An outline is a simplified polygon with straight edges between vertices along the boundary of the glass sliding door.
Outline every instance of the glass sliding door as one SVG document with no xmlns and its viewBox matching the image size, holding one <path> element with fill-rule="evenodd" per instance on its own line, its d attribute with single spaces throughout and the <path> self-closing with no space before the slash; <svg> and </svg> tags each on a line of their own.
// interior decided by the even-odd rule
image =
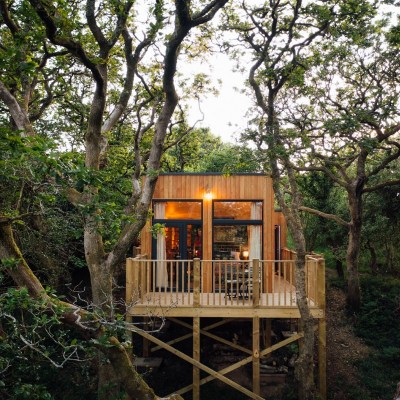
<svg viewBox="0 0 400 400">
<path fill-rule="evenodd" d="M 162 230 L 153 241 L 152 259 L 157 260 L 156 279 L 156 285 L 158 289 L 168 288 L 168 290 L 187 291 L 192 290 L 193 286 L 193 263 L 189 263 L 189 260 L 202 257 L 202 225 L 201 221 L 202 209 L 202 203 L 198 201 L 158 201 L 154 203 L 154 215 L 153 224 L 157 223 L 165 225 Z"/>
</svg>

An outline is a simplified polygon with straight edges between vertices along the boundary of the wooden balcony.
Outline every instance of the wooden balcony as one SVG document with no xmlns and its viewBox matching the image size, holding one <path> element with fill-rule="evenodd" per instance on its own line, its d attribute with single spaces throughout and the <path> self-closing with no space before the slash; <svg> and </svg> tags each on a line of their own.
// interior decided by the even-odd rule
<svg viewBox="0 0 400 400">
<path fill-rule="evenodd" d="M 296 302 L 295 260 L 254 260 L 250 261 L 222 260 L 149 260 L 141 256 L 127 259 L 126 274 L 126 300 L 129 306 L 128 312 L 129 316 L 147 316 L 154 315 L 166 317 L 216 317 L 249 318 L 253 317 L 270 318 L 300 318 Z M 315 318 L 324 318 L 325 290 L 325 269 L 323 257 L 315 256 L 306 256 L 305 278 L 307 283 L 307 300 Z"/>
</svg>

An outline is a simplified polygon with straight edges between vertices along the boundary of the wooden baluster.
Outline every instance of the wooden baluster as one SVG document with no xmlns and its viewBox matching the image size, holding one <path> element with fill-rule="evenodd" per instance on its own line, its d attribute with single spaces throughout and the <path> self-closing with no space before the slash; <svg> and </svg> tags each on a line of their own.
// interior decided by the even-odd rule
<svg viewBox="0 0 400 400">
<path fill-rule="evenodd" d="M 200 261 L 199 257 L 194 259 L 194 263 L 193 274 L 194 274 L 193 281 L 194 282 L 193 287 L 193 306 L 195 307 L 199 307 L 200 305 Z"/>
<path fill-rule="evenodd" d="M 253 265 L 252 267 L 253 273 L 251 278 L 252 282 L 252 285 L 253 307 L 257 307 L 259 306 L 260 294 L 260 278 L 259 280 L 260 274 L 259 275 L 260 269 L 260 260 L 258 259 L 254 259 L 251 261 Z"/>
</svg>

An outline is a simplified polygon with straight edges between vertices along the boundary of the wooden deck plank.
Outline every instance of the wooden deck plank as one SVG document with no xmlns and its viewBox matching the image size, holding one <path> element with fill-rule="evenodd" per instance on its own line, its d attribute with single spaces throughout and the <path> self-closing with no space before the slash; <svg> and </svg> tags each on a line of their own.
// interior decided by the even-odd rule
<svg viewBox="0 0 400 400">
<path fill-rule="evenodd" d="M 266 318 L 300 318 L 300 314 L 297 308 L 293 307 L 260 307 L 256 308 L 250 307 L 231 307 L 227 306 L 215 307 L 216 306 L 208 307 L 199 307 L 195 308 L 190 306 L 178 307 L 169 307 L 167 308 L 160 306 L 137 305 L 128 310 L 128 315 L 135 316 L 141 316 L 152 315 L 153 318 L 184 317 L 205 317 L 216 318 L 220 317 L 235 318 L 251 318 L 255 317 Z M 312 308 L 311 313 L 314 318 L 324 318 L 324 311 L 317 308 Z"/>
</svg>

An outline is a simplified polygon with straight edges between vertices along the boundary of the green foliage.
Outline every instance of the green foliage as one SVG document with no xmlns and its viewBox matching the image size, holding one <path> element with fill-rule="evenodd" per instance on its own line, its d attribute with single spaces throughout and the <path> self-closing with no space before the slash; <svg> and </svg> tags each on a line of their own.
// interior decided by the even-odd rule
<svg viewBox="0 0 400 400">
<path fill-rule="evenodd" d="M 400 357 L 400 280 L 377 277 L 362 277 L 363 304 L 355 326 L 357 334 L 364 339 L 366 343 L 375 349 L 367 358 L 361 360 L 356 363 L 361 379 L 368 393 L 364 398 L 368 400 L 392 399 L 397 383 L 400 379 L 400 371 L 398 367 L 398 361 Z"/>
<path fill-rule="evenodd" d="M 399 276 L 400 272 L 400 255 L 397 250 L 400 245 L 400 204 L 399 185 L 395 186 L 389 186 L 368 194 L 365 197 L 363 236 L 363 252 L 361 260 L 364 270 L 369 271 L 380 274 L 390 274 L 394 276 Z M 381 181 L 397 178 L 398 174 L 398 160 L 392 167 L 381 172 Z M 376 260 L 371 257 L 372 252 L 375 252 Z M 374 185 L 374 180 L 371 180 L 369 184 Z"/>
<path fill-rule="evenodd" d="M 400 280 L 378 277 L 363 277 L 361 281 L 362 285 L 363 303 L 360 315 L 356 324 L 356 331 L 358 335 L 364 339 L 366 343 L 379 349 L 387 348 L 393 346 L 400 347 Z"/>
<path fill-rule="evenodd" d="M 244 146 L 223 143 L 220 138 L 210 133 L 208 129 L 200 128 L 202 129 L 194 129 L 175 145 L 170 148 L 164 155 L 162 159 L 163 170 L 170 172 L 217 172 L 227 174 L 246 172 L 256 172 L 260 170 L 260 165 L 256 158 L 254 150 Z"/>
<path fill-rule="evenodd" d="M 157 238 L 157 235 L 160 233 L 165 234 L 164 227 L 165 229 L 165 224 L 155 223 L 156 224 L 151 224 L 153 225 L 149 228 L 151 233 L 153 237 L 153 238 Z"/>
<path fill-rule="evenodd" d="M 400 347 L 394 348 L 385 348 L 382 352 L 380 351 L 374 352 L 366 358 L 356 363 L 359 372 L 362 377 L 362 380 L 369 395 L 364 394 L 363 399 L 370 400 L 392 400 L 397 384 L 400 379 L 400 374 L 398 366 L 398 361 L 400 358 Z M 357 399 L 361 397 L 356 397 L 353 399 Z"/>
<path fill-rule="evenodd" d="M 298 183 L 302 193 L 305 206 L 324 212 L 324 213 L 337 215 L 346 220 L 348 216 L 346 200 L 344 192 L 337 187 L 326 175 L 321 172 L 312 172 L 298 176 Z M 331 255 L 332 261 L 335 259 L 344 259 L 345 247 L 347 243 L 347 235 L 346 228 L 333 221 L 304 212 L 302 218 L 307 243 L 308 251 L 315 251 L 320 248 L 323 253 Z M 328 263 L 328 265 L 333 268 L 333 262 Z"/>
<path fill-rule="evenodd" d="M 11 288 L 0 294 L 0 318 L 1 322 L 0 337 L 0 398 L 5 399 L 28 400 L 73 399 L 86 398 L 90 399 L 90 395 L 87 390 L 88 378 L 87 370 L 88 366 L 81 363 L 84 359 L 88 360 L 89 354 L 82 341 L 76 339 L 60 320 L 62 310 L 55 306 L 50 310 L 44 301 L 31 298 L 26 289 L 15 289 Z M 55 296 L 50 291 L 48 295 Z"/>
</svg>

